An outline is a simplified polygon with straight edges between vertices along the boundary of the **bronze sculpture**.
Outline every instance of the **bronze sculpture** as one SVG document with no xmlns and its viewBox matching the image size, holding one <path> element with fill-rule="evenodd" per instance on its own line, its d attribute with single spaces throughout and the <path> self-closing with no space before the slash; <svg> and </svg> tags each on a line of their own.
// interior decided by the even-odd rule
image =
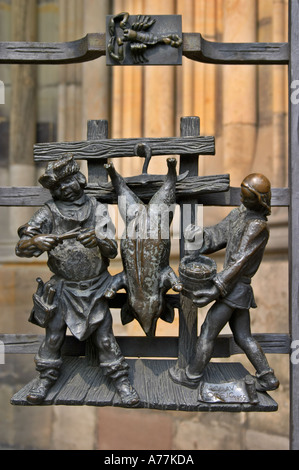
<svg viewBox="0 0 299 470">
<path fill-rule="evenodd" d="M 210 61 L 218 62 L 251 63 L 261 61 L 268 63 L 275 63 L 279 62 L 288 63 L 290 57 L 289 56 L 288 44 L 280 44 L 270 48 L 269 44 L 263 45 L 264 49 L 261 53 L 261 44 L 257 49 L 256 44 L 251 45 L 246 44 L 244 49 L 244 45 L 232 44 L 225 45 L 225 49 L 222 44 L 216 44 L 215 48 L 208 48 L 208 42 L 199 36 L 198 43 L 191 48 L 189 42 L 189 34 L 185 34 L 184 43 L 184 54 L 194 60 L 207 61 L 207 57 L 210 57 Z M 66 44 L 56 45 L 52 52 L 45 51 L 45 47 L 36 48 L 33 53 L 32 45 L 24 43 L 24 50 L 27 46 L 27 55 L 20 51 L 21 47 L 21 43 L 13 47 L 9 46 L 4 52 L 4 60 L 9 61 L 34 61 L 38 63 L 43 63 L 42 61 L 61 63 L 64 61 L 89 60 L 92 53 L 94 58 L 105 54 L 104 47 L 98 39 L 97 50 L 92 42 L 88 43 L 88 48 L 80 48 L 84 40 L 82 40 L 68 48 Z M 282 188 L 285 190 L 284 199 L 285 205 L 289 204 L 289 195 L 286 188 Z M 296 195 L 291 193 L 292 208 L 296 206 L 294 203 Z M 292 307 L 296 306 L 297 296 L 293 295 Z M 297 13 L 298 4 L 293 7 L 292 13 Z M 293 286 L 296 292 L 296 276 L 294 276 Z M 53 293 L 49 288 L 48 296 L 50 301 Z M 278 348 L 273 340 L 273 350 L 278 351 L 279 347 Z M 296 132 L 293 132 L 293 140 L 296 145 Z M 293 311 L 293 320 L 296 319 L 296 308 Z M 293 232 L 298 228 L 295 222 Z M 297 263 L 292 263 L 295 268 Z M 292 237 L 293 241 L 297 237 Z M 84 51 L 84 60 L 82 57 Z M 281 198 L 278 203 L 281 204 Z M 294 381 L 293 388 L 296 381 Z"/>
<path fill-rule="evenodd" d="M 148 32 L 155 24 L 158 19 L 145 15 L 139 15 L 130 22 L 131 19 L 129 13 L 125 12 L 111 17 L 108 24 L 108 29 L 110 37 L 107 47 L 107 51 L 110 57 L 117 63 L 123 63 L 125 58 L 125 50 L 126 44 L 129 44 L 129 50 L 132 56 L 134 64 L 144 64 L 149 61 L 145 54 L 148 49 L 149 48 L 160 44 L 179 49 L 183 43 L 182 39 L 177 33 L 166 33 L 161 31 L 154 33 Z M 121 33 L 118 37 L 116 25 L 118 23 L 119 23 Z"/>
<path fill-rule="evenodd" d="M 203 380 L 204 371 L 211 358 L 215 341 L 223 327 L 229 322 L 236 343 L 241 347 L 256 370 L 256 374 L 254 382 L 257 391 L 265 391 L 274 390 L 280 385 L 269 365 L 265 355 L 258 343 L 251 334 L 249 309 L 256 308 L 253 292 L 251 285 L 251 279 L 259 268 L 269 236 L 267 217 L 271 212 L 271 185 L 267 178 L 260 174 L 251 174 L 244 179 L 241 185 L 241 207 L 232 210 L 228 216 L 217 225 L 203 229 L 203 242 L 201 248 L 187 254 L 188 261 L 194 262 L 201 256 L 226 248 L 226 255 L 223 270 L 214 274 L 212 281 L 209 285 L 200 286 L 192 292 L 194 303 L 201 308 L 215 300 L 208 312 L 197 341 L 195 355 L 185 369 L 172 368 L 169 373 L 174 381 L 191 388 L 197 388 Z M 186 231 L 186 238 L 192 239 L 197 233 L 202 231 L 201 227 L 189 226 Z"/>
<path fill-rule="evenodd" d="M 49 390 L 58 378 L 62 362 L 61 349 L 68 326 L 74 336 L 81 341 L 91 337 L 97 347 L 100 365 L 105 374 L 111 379 L 124 405 L 135 406 L 140 399 L 128 379 L 128 366 L 113 335 L 111 314 L 108 307 L 108 302 L 104 295 L 111 277 L 108 271 L 109 260 L 117 256 L 117 244 L 114 238 L 114 230 L 106 208 L 84 192 L 86 178 L 80 171 L 80 167 L 71 155 L 66 155 L 56 162 L 49 164 L 45 172 L 39 180 L 42 186 L 50 190 L 52 199 L 37 211 L 28 223 L 18 230 L 20 239 L 16 248 L 16 254 L 21 257 L 37 257 L 46 251 L 48 255 L 48 266 L 54 276 L 45 284 L 39 279 L 37 292 L 34 296 L 34 307 L 31 314 L 30 321 L 45 328 L 46 333 L 35 360 L 39 378 L 28 394 L 27 401 L 32 404 L 38 404 L 43 402 Z"/>
</svg>

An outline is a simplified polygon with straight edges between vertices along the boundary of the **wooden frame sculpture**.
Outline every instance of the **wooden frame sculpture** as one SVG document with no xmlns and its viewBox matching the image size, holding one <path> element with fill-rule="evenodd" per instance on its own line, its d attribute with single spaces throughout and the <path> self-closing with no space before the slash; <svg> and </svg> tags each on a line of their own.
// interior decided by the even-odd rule
<svg viewBox="0 0 299 470">
<path fill-rule="evenodd" d="M 71 152 L 78 158 L 88 160 L 89 177 L 86 192 L 105 202 L 115 203 L 116 199 L 112 187 L 107 183 L 105 166 L 108 158 L 136 156 L 136 145 L 150 146 L 152 156 L 179 154 L 180 158 L 179 175 L 188 172 L 187 180 L 176 183 L 177 201 L 183 212 L 184 202 L 214 206 L 238 206 L 240 202 L 240 188 L 230 188 L 228 175 L 218 175 L 211 180 L 198 177 L 198 155 L 214 153 L 214 138 L 200 136 L 199 117 L 188 117 L 181 120 L 181 136 L 167 139 L 129 139 L 125 141 L 112 141 L 108 139 L 108 123 L 104 121 L 92 121 L 88 123 L 88 137 L 86 142 L 61 144 L 41 144 L 34 147 L 35 161 L 50 161 L 67 152 Z M 186 367 L 192 356 L 197 338 L 197 309 L 189 298 L 180 293 L 168 296 L 169 303 L 179 310 L 179 338 L 143 337 L 137 338 L 117 337 L 120 348 L 130 364 L 130 377 L 141 396 L 141 406 L 160 409 L 203 410 L 254 411 L 275 411 L 278 405 L 268 394 L 262 394 L 257 402 L 254 395 L 247 403 L 229 403 L 223 404 L 198 402 L 198 392 L 172 383 L 167 371 L 176 363 L 180 369 Z M 205 63 L 226 64 L 267 64 L 287 64 L 289 71 L 289 97 L 299 76 L 299 0 L 289 0 L 289 39 L 288 43 L 221 44 L 208 42 L 198 33 L 182 33 L 181 43 L 176 45 L 187 58 Z M 272 188 L 272 206 L 289 207 L 289 270 L 290 274 L 289 301 L 290 334 L 262 334 L 254 336 L 266 353 L 284 354 L 291 355 L 293 341 L 299 338 L 298 296 L 299 260 L 298 242 L 299 238 L 298 208 L 299 192 L 298 128 L 299 106 L 289 100 L 289 188 Z M 60 394 L 56 389 L 51 391 L 44 404 L 84 404 L 102 406 L 107 405 L 122 406 L 121 402 L 104 379 L 98 379 L 93 365 L 86 367 L 85 359 L 86 345 L 71 337 L 67 337 L 63 347 L 66 364 L 62 374 L 63 386 Z M 16 43 L 0 43 L 0 63 L 60 64 L 90 61 L 107 54 L 106 34 L 88 34 L 83 40 L 62 44 Z M 49 198 L 49 191 L 43 188 L 4 188 L 0 189 L 0 205 L 5 206 L 42 206 Z M 290 448 L 299 450 L 299 367 L 290 361 L 290 392 L 291 406 L 290 429 Z M 6 353 L 36 353 L 43 337 L 21 335 L 1 335 L 0 339 L 4 342 Z M 240 364 L 216 364 L 209 370 L 211 381 L 220 376 L 225 381 L 243 379 L 244 371 Z M 228 357 L 241 352 L 232 337 L 223 335 L 217 339 L 214 350 L 214 357 Z M 134 179 L 127 182 L 135 192 L 146 199 L 152 197 L 153 189 L 161 186 L 162 182 L 158 177 L 158 181 L 150 180 L 152 187 L 150 194 L 143 194 L 144 188 Z M 12 403 L 20 405 L 26 404 L 27 386 L 13 397 Z M 121 308 L 125 300 L 125 294 L 118 294 L 110 301 L 110 306 Z M 166 31 L 168 39 L 160 46 L 167 47 L 175 38 L 168 35 L 174 31 Z M 143 23 L 149 27 L 154 24 L 145 18 Z M 181 246 L 181 257 L 185 256 L 183 240 Z"/>
</svg>

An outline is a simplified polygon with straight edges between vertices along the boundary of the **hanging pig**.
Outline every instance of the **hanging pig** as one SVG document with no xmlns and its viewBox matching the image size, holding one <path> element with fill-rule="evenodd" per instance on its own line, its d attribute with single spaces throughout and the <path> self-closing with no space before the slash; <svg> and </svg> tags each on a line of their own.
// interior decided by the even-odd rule
<svg viewBox="0 0 299 470">
<path fill-rule="evenodd" d="M 174 291 L 180 292 L 182 287 L 176 275 L 169 265 L 170 247 L 170 226 L 172 221 L 175 204 L 175 188 L 177 179 L 176 168 L 176 158 L 167 158 L 168 173 L 163 184 L 146 206 L 139 198 L 127 185 L 125 181 L 116 171 L 112 163 L 105 165 L 118 197 L 120 214 L 126 225 L 126 232 L 121 241 L 121 253 L 124 270 L 113 278 L 112 283 L 106 294 L 106 298 L 112 298 L 120 288 L 125 288 L 127 295 L 127 302 L 122 308 L 121 315 L 122 323 L 126 324 L 135 319 L 139 322 L 147 336 L 154 336 L 158 318 L 171 323 L 174 318 L 174 311 L 172 306 L 166 301 L 165 294 L 171 287 Z"/>
</svg>

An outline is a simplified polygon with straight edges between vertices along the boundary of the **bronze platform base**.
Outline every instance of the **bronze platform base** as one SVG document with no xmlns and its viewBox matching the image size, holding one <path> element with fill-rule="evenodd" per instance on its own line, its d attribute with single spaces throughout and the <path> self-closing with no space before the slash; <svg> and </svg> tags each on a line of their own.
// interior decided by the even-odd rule
<svg viewBox="0 0 299 470">
<path fill-rule="evenodd" d="M 197 411 L 221 411 L 238 412 L 245 411 L 272 412 L 278 410 L 278 405 L 268 393 L 257 393 L 258 403 L 254 404 L 248 403 L 206 403 L 198 401 L 199 389 L 191 389 L 174 383 L 169 376 L 168 370 L 175 365 L 175 361 L 171 360 L 132 359 L 128 361 L 130 365 L 131 382 L 140 396 L 139 408 L 166 410 Z M 58 405 L 64 405 L 79 406 L 83 405 L 96 406 L 123 406 L 111 382 L 104 377 L 98 367 L 88 365 L 87 359 L 83 357 L 65 357 L 61 375 L 58 380 L 49 392 L 43 404 L 37 406 Z M 243 379 L 249 372 L 239 363 L 209 363 L 204 376 L 206 382 L 215 384 Z M 12 397 L 11 401 L 12 405 L 31 406 L 27 401 L 26 397 L 35 380 L 34 379 Z"/>
</svg>

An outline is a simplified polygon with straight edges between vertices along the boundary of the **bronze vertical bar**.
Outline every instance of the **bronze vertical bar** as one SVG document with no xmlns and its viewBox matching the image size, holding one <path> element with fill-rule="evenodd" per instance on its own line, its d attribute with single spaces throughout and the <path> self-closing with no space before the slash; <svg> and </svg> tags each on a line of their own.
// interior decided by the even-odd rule
<svg viewBox="0 0 299 470">
<path fill-rule="evenodd" d="M 87 140 L 99 140 L 108 138 L 108 122 L 105 120 L 88 120 L 88 125 Z M 95 162 L 88 162 L 88 183 L 96 183 L 100 180 L 102 181 L 106 181 L 108 177 L 107 178 L 107 173 L 104 167 L 106 160 L 102 160 L 98 162 L 94 161 Z"/>
<path fill-rule="evenodd" d="M 197 338 L 197 307 L 195 307 L 192 301 L 183 295 L 181 295 L 181 299 L 179 313 L 179 331 L 178 354 L 178 360 L 177 367 L 182 368 L 186 366 L 193 354 Z M 181 202 L 181 218 L 180 253 L 181 259 L 184 255 L 184 233 L 186 222 L 185 213 L 186 209 L 191 211 L 191 223 L 196 223 L 196 201 L 189 198 Z M 183 117 L 181 120 L 181 136 L 183 137 L 200 135 L 200 121 L 198 117 Z M 189 176 L 198 176 L 198 155 L 185 155 L 180 157 L 180 174 L 189 171 Z M 192 206 L 187 209 L 184 205 L 188 205 Z"/>
<path fill-rule="evenodd" d="M 299 314 L 298 310 L 299 302 L 299 293 L 298 289 L 299 281 L 299 251 L 298 247 L 299 233 L 299 209 L 298 205 L 299 197 L 299 188 L 298 184 L 299 178 L 299 136 L 298 132 L 299 112 L 299 104 L 292 94 L 295 81 L 299 79 L 299 32 L 298 28 L 299 14 L 299 0 L 289 0 L 289 42 L 290 52 L 289 75 L 289 91 L 290 95 L 289 106 L 289 177 L 290 197 L 289 222 L 289 273 L 290 277 L 289 282 L 289 308 L 290 332 L 292 341 L 299 340 Z M 294 363 L 291 356 L 290 367 L 290 446 L 292 450 L 299 450 L 299 396 L 298 392 L 299 384 L 299 364 Z"/>
</svg>

